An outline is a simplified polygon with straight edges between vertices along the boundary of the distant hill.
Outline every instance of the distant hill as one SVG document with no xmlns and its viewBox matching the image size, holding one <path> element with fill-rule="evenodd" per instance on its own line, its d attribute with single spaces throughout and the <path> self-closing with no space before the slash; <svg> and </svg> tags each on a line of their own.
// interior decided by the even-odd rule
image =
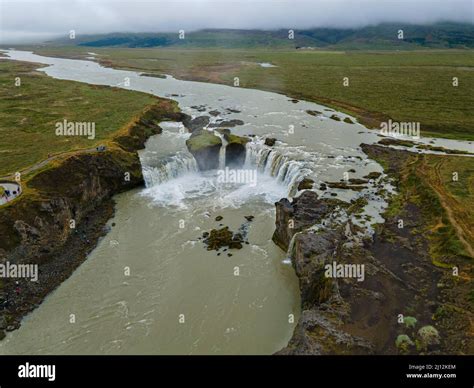
<svg viewBox="0 0 474 388">
<path fill-rule="evenodd" d="M 438 23 L 431 25 L 417 25 L 383 24 L 356 29 L 319 28 L 304 30 L 294 30 L 294 40 L 288 39 L 288 30 L 265 31 L 261 30 L 247 30 L 209 29 L 186 33 L 185 39 L 179 39 L 178 33 L 114 33 L 99 35 L 87 35 L 79 36 L 73 41 L 65 39 L 49 43 L 73 44 L 90 47 L 138 47 L 142 48 L 151 47 L 228 48 L 294 48 L 351 49 L 408 49 L 431 48 L 474 48 L 474 24 Z M 398 30 L 403 30 L 404 40 L 398 39 Z"/>
</svg>

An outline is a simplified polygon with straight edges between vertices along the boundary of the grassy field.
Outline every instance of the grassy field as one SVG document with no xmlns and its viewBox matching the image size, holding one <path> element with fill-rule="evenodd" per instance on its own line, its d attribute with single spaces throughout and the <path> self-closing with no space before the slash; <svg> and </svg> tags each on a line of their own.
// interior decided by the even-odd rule
<svg viewBox="0 0 474 388">
<path fill-rule="evenodd" d="M 171 74 L 178 78 L 221 83 L 232 85 L 235 77 L 239 77 L 241 87 L 255 88 L 283 93 L 294 97 L 323 103 L 355 115 L 364 123 L 377 128 L 381 122 L 391 118 L 395 121 L 420 122 L 422 135 L 436 136 L 456 139 L 474 140 L 474 116 L 471 111 L 474 104 L 474 51 L 468 50 L 383 51 L 373 52 L 248 50 L 158 49 L 96 48 L 70 47 L 42 47 L 34 50 L 39 54 L 80 58 L 88 55 L 88 50 L 97 53 L 103 65 L 144 71 L 148 73 Z M 278 67 L 261 68 L 258 62 L 269 62 Z M 453 77 L 459 78 L 459 87 L 452 86 Z M 343 77 L 349 77 L 349 86 L 343 86 Z"/>
<path fill-rule="evenodd" d="M 442 267 L 446 266 L 449 268 L 454 258 L 458 257 L 474 257 L 474 158 L 458 156 L 422 155 L 413 155 L 399 172 L 398 186 L 399 194 L 392 199 L 387 215 L 393 217 L 404 217 L 404 209 L 407 203 L 413 203 L 421 210 L 423 220 L 418 231 L 428 238 L 430 245 L 430 254 L 434 264 Z M 453 173 L 457 174 L 459 180 L 453 180 Z"/>
<path fill-rule="evenodd" d="M 94 86 L 76 82 L 56 80 L 34 70 L 39 65 L 0 60 L 0 176 L 13 173 L 46 159 L 49 155 L 74 150 L 91 148 L 101 144 L 143 110 L 145 106 L 156 102 L 156 98 L 147 94 L 99 86 Z M 55 124 L 63 120 L 95 123 L 95 139 L 89 139 L 84 136 L 55 136 Z M 22 86 L 15 86 L 15 77 L 20 77 Z"/>
</svg>

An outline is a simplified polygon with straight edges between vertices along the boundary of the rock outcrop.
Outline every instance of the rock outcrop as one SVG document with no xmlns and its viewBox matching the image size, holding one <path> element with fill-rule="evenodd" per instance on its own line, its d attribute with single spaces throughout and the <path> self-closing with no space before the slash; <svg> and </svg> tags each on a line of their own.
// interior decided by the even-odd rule
<svg viewBox="0 0 474 388">
<path fill-rule="evenodd" d="M 189 131 L 190 132 L 194 133 L 195 131 L 199 131 L 203 129 L 207 126 L 208 126 L 210 121 L 210 117 L 208 116 L 200 116 L 193 119 L 190 115 L 183 114 L 182 122 L 183 124 Z"/>
<path fill-rule="evenodd" d="M 226 166 L 231 167 L 239 167 L 243 165 L 245 161 L 246 153 L 246 145 L 250 140 L 247 138 L 227 133 L 223 135 L 227 142 L 226 149 Z"/>
<path fill-rule="evenodd" d="M 275 145 L 277 139 L 275 138 L 266 138 L 264 144 L 271 147 Z"/>
<path fill-rule="evenodd" d="M 221 138 L 206 130 L 195 131 L 186 142 L 187 147 L 189 151 L 195 158 L 199 169 L 203 171 L 219 168 L 219 155 L 222 144 Z"/>
<path fill-rule="evenodd" d="M 244 125 L 244 122 L 241 120 L 237 119 L 234 119 L 230 120 L 225 120 L 217 123 L 213 123 L 209 125 L 209 128 L 232 128 L 232 127 Z"/>
<path fill-rule="evenodd" d="M 287 247 L 294 235 L 294 239 L 290 255 L 292 264 L 299 279 L 301 297 L 302 313 L 289 345 L 276 354 L 365 354 L 373 352 L 373 347 L 370 342 L 349 332 L 344 327 L 350 314 L 350 306 L 341 295 L 339 279 L 326 277 L 326 265 L 331 265 L 334 261 L 345 262 L 340 253 L 345 239 L 343 228 L 323 228 L 317 231 L 304 229 L 320 222 L 331 214 L 337 205 L 336 201 L 319 200 L 316 194 L 310 191 L 305 191 L 301 196 L 290 203 L 286 198 L 277 203 L 277 228 L 273 239 L 282 247 Z M 289 228 L 287 222 L 294 219 L 294 228 Z"/>
<path fill-rule="evenodd" d="M 287 250 L 292 239 L 295 234 L 310 226 L 321 222 L 340 202 L 336 200 L 319 200 L 317 194 L 312 191 L 305 191 L 291 202 L 285 198 L 276 203 L 276 229 L 272 238 L 277 245 L 284 250 Z"/>
<path fill-rule="evenodd" d="M 315 181 L 309 178 L 304 178 L 298 185 L 298 190 L 308 190 L 312 189 Z"/>
<path fill-rule="evenodd" d="M 290 342 L 278 354 L 472 354 L 472 341 L 466 340 L 471 313 L 461 308 L 451 306 L 461 295 L 468 296 L 469 282 L 454 281 L 451 271 L 434 266 L 429 251 L 430 242 L 424 230 L 426 224 L 418 204 L 406 200 L 402 205 L 404 228 L 399 228 L 399 213 L 392 215 L 385 213 L 385 223 L 376 225 L 374 235 L 357 235 L 362 230 L 352 221 L 367 201 L 363 195 L 345 207 L 342 203 L 331 211 L 332 202 L 305 191 L 291 203 L 286 198 L 277 203 L 277 221 L 274 239 L 284 250 L 290 245 L 289 255 L 298 278 L 301 295 L 301 315 Z M 415 169 L 414 162 L 419 157 L 412 153 L 376 145 L 362 145 L 362 149 L 373 159 L 382 161 L 386 167 L 384 171 L 398 180 L 410 169 Z M 364 275 L 359 277 L 332 271 L 337 265 L 343 268 L 359 268 Z M 291 218 L 296 226 L 294 230 L 287 227 Z M 365 179 L 379 177 L 379 173 L 368 174 Z"/>
<path fill-rule="evenodd" d="M 204 240 L 203 241 L 207 246 L 207 250 L 212 250 L 219 251 L 222 247 L 227 247 L 230 249 L 241 249 L 245 240 L 241 233 L 235 233 L 229 230 L 227 226 L 220 229 L 212 229 L 209 233 L 205 232 L 203 235 Z"/>
</svg>

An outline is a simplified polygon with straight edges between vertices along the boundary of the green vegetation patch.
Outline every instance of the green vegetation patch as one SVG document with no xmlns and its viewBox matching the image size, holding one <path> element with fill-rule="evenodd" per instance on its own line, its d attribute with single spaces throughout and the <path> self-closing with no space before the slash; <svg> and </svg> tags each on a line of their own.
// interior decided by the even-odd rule
<svg viewBox="0 0 474 388">
<path fill-rule="evenodd" d="M 214 146 L 222 145 L 222 140 L 211 132 L 206 130 L 202 130 L 197 133 L 193 134 L 186 142 L 188 148 L 191 153 L 198 152 L 199 150 Z"/>
<path fill-rule="evenodd" d="M 155 97 L 143 93 L 102 86 L 97 86 L 76 82 L 52 79 L 43 73 L 35 71 L 38 65 L 14 61 L 0 61 L 0 135 L 2 140 L 0 144 L 0 176 L 14 173 L 44 160 L 49 156 L 76 150 L 94 148 L 113 137 L 117 131 L 137 115 L 147 106 L 157 101 Z M 86 136 L 56 136 L 56 124 L 65 120 L 69 122 L 94 123 L 95 131 L 95 139 L 90 139 Z M 15 86 L 15 78 L 20 77 L 21 85 Z"/>
</svg>

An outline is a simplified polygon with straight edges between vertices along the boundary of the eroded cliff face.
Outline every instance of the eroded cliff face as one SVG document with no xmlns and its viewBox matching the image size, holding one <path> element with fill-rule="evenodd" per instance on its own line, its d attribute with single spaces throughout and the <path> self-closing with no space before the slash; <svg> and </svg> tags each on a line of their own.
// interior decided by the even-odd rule
<svg viewBox="0 0 474 388">
<path fill-rule="evenodd" d="M 338 200 L 320 200 L 315 192 L 306 191 L 292 202 L 282 198 L 277 204 L 276 228 L 273 239 L 279 246 L 286 250 L 294 237 L 290 253 L 292 264 L 299 279 L 301 296 L 302 313 L 289 345 L 276 354 L 366 354 L 372 352 L 372 347 L 369 342 L 344 330 L 344 324 L 349 314 L 349 307 L 340 294 L 340 284 L 337 279 L 325 277 L 325 264 L 331 264 L 336 260 L 341 263 L 342 253 L 342 244 L 345 240 L 345 234 L 342 228 L 332 229 L 323 227 L 319 230 L 307 230 L 311 226 L 322 223 L 337 207 L 343 205 Z"/>
<path fill-rule="evenodd" d="M 105 151 L 92 151 L 74 152 L 51 162 L 23 182 L 23 194 L 9 204 L 0 208 L 0 263 L 8 262 L 12 264 L 37 264 L 39 268 L 39 280 L 32 283 L 30 279 L 2 279 L 0 290 L 0 338 L 5 330 L 13 330 L 19 326 L 22 317 L 37 306 L 48 293 L 55 288 L 73 272 L 95 246 L 98 240 L 106 231 L 104 227 L 107 221 L 113 214 L 114 203 L 112 197 L 116 194 L 144 184 L 137 150 L 143 147 L 149 136 L 161 132 L 158 121 L 180 119 L 177 105 L 167 100 L 161 100 L 156 105 L 147 109 L 112 141 L 107 144 Z"/>
<path fill-rule="evenodd" d="M 433 264 L 430 254 L 429 237 L 423 231 L 426 226 L 421 210 L 416 203 L 405 201 L 401 204 L 401 214 L 384 214 L 386 221 L 376 226 L 374 236 L 359 239 L 360 228 L 353 224 L 350 216 L 355 204 L 338 204 L 320 198 L 314 193 L 306 191 L 291 202 L 284 198 L 276 204 L 276 229 L 273 240 L 285 250 L 289 247 L 289 254 L 300 284 L 302 313 L 289 345 L 276 354 L 471 354 L 473 342 L 468 339 L 470 313 L 463 306 L 467 306 L 460 296 L 467 295 L 468 282 L 453 275 L 451 268 L 442 268 Z M 393 150 L 385 147 L 363 145 L 364 151 L 374 158 L 379 158 L 387 164 L 386 171 L 399 180 L 398 171 L 404 174 L 403 166 L 411 166 L 416 156 L 407 151 Z M 328 276 L 326 268 L 336 265 L 364 267 L 362 278 L 347 276 Z M 338 205 L 349 217 L 337 220 L 331 215 L 338 212 Z M 445 314 L 447 306 L 457 305 L 449 315 Z M 464 263 L 464 272 L 469 273 L 472 268 Z M 294 220 L 294 229 L 289 228 L 289 220 Z M 400 216 L 404 222 L 404 228 L 399 227 Z M 431 339 L 423 334 L 428 331 L 433 334 Z M 411 342 L 401 341 L 409 337 Z"/>
</svg>

